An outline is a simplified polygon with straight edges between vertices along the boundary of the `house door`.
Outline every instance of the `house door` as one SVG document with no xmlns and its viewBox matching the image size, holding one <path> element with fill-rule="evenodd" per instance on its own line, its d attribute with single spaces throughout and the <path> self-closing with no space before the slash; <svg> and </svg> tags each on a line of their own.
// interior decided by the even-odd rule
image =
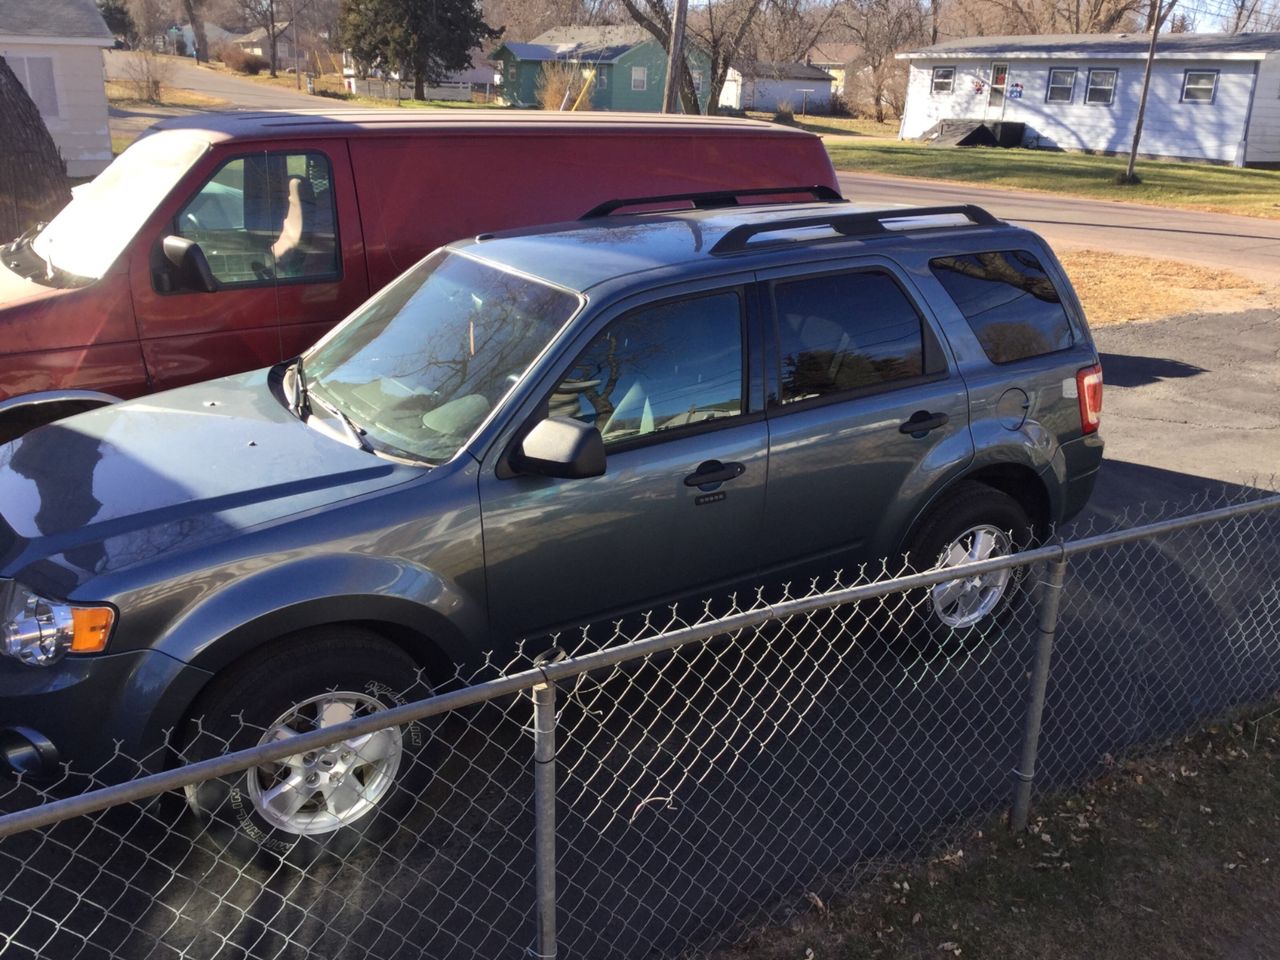
<svg viewBox="0 0 1280 960">
<path fill-rule="evenodd" d="M 998 121 L 1003 118 L 1008 84 L 1008 63 L 992 63 L 991 68 L 989 90 L 989 98 L 985 120 Z"/>
</svg>

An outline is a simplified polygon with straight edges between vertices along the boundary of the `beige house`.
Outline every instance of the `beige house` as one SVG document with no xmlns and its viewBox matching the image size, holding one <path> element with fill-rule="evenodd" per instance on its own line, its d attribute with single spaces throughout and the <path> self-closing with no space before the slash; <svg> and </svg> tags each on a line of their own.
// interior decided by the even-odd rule
<svg viewBox="0 0 1280 960">
<path fill-rule="evenodd" d="M 102 50 L 113 45 L 114 39 L 93 0 L 0 0 L 0 52 L 36 105 L 66 163 L 69 177 L 94 177 L 110 163 L 112 156 L 104 78 Z"/>
<path fill-rule="evenodd" d="M 850 63 L 861 55 L 862 49 L 860 45 L 852 43 L 829 43 L 825 42 L 813 46 L 806 57 L 805 62 L 830 74 L 833 80 L 832 93 L 843 97 L 846 92 L 846 77 Z"/>
</svg>

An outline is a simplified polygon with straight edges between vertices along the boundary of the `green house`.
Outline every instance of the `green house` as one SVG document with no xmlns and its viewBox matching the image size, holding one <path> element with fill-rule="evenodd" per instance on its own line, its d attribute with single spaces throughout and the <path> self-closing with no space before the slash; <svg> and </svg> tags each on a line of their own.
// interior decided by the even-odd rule
<svg viewBox="0 0 1280 960">
<path fill-rule="evenodd" d="M 503 96 L 510 103 L 523 106 L 538 105 L 537 90 L 546 62 L 561 62 L 579 67 L 592 82 L 590 97 L 593 110 L 660 112 L 666 73 L 666 53 L 656 39 L 639 25 L 597 27 L 565 27 L 549 30 L 528 43 L 505 42 L 489 56 L 500 66 Z M 690 46 L 687 58 L 704 113 L 709 92 L 710 61 L 703 51 Z"/>
</svg>

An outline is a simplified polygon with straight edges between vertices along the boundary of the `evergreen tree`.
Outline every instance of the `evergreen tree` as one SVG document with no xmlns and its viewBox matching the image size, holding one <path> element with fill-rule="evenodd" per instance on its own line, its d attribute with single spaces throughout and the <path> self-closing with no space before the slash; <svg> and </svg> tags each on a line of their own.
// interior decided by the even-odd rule
<svg viewBox="0 0 1280 960">
<path fill-rule="evenodd" d="M 471 52 L 476 46 L 499 37 L 500 33 L 485 22 L 477 0 L 345 0 L 342 12 L 342 35 L 344 44 L 359 64 L 397 71 L 402 77 L 413 75 L 415 99 L 424 99 L 426 86 L 437 84 L 449 74 L 472 66 Z"/>
</svg>

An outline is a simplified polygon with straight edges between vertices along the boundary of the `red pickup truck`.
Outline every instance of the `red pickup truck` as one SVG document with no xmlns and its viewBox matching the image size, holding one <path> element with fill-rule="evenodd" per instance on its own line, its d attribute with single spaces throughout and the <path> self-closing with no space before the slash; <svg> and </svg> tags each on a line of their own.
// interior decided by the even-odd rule
<svg viewBox="0 0 1280 960">
<path fill-rule="evenodd" d="M 431 250 L 461 236 L 577 218 L 613 198 L 803 187 L 833 195 L 838 183 L 819 138 L 777 125 L 728 118 L 490 111 L 214 113 L 165 121 L 129 148 L 49 223 L 0 248 L 0 443 L 42 423 L 124 398 L 272 364 L 298 354 L 354 308 Z"/>
</svg>

